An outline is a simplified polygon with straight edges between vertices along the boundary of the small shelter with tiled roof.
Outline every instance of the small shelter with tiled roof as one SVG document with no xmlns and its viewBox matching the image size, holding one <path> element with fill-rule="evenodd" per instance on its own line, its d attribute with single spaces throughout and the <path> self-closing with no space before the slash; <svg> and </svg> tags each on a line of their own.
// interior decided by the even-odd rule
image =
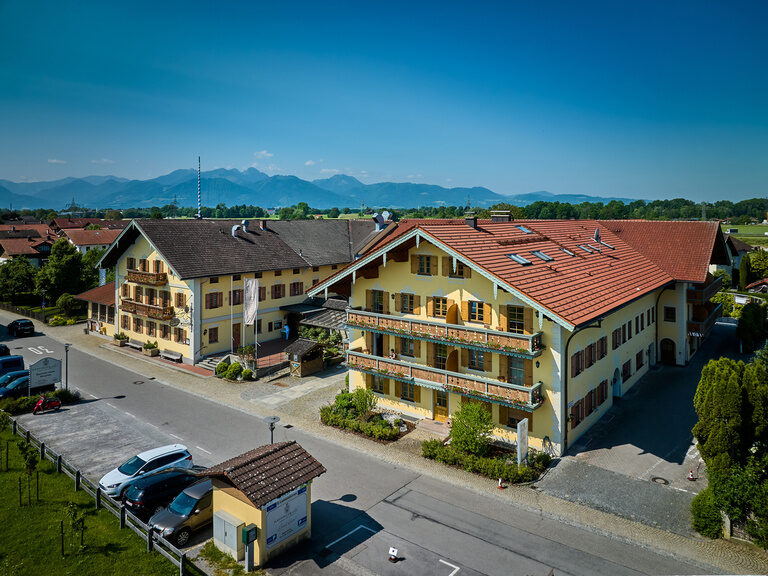
<svg viewBox="0 0 768 576">
<path fill-rule="evenodd" d="M 261 566 L 270 558 L 311 536 L 311 481 L 327 471 L 324 467 L 295 441 L 288 441 L 262 446 L 200 472 L 214 481 L 213 507 L 214 515 L 214 540 L 219 547 L 224 549 L 240 561 L 245 557 L 243 531 L 257 531 L 254 543 L 254 560 L 256 565 Z"/>
<path fill-rule="evenodd" d="M 323 365 L 323 346 L 316 341 L 304 338 L 299 338 L 286 347 L 284 351 L 289 362 L 290 370 L 290 375 L 301 377 L 312 374 L 322 369 Z"/>
<path fill-rule="evenodd" d="M 115 305 L 116 301 L 115 286 L 115 282 L 113 281 L 76 295 L 75 298 L 89 303 L 89 318 L 86 324 L 87 330 L 97 332 L 104 335 L 113 335 L 115 331 Z"/>
</svg>

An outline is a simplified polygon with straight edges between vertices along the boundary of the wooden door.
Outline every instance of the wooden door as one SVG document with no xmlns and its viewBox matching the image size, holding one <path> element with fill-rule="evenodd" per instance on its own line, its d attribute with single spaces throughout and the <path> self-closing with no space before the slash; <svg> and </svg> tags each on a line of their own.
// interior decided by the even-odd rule
<svg viewBox="0 0 768 576">
<path fill-rule="evenodd" d="M 242 332 L 240 323 L 235 323 L 232 327 L 232 352 L 236 353 L 241 344 L 241 332 Z"/>
<path fill-rule="evenodd" d="M 433 390 L 433 420 L 440 422 L 445 422 L 448 417 L 448 392 L 444 390 Z"/>
</svg>

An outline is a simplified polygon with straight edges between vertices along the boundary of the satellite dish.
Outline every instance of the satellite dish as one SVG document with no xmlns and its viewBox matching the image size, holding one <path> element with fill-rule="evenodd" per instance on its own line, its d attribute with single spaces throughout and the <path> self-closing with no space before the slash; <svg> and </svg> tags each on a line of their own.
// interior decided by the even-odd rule
<svg viewBox="0 0 768 576">
<path fill-rule="evenodd" d="M 185 306 L 184 308 L 184 312 L 187 313 L 189 313 L 189 306 Z"/>
<path fill-rule="evenodd" d="M 180 324 L 180 320 L 177 318 L 175 317 L 170 319 L 169 324 L 171 327 L 175 327 L 179 325 Z"/>
</svg>

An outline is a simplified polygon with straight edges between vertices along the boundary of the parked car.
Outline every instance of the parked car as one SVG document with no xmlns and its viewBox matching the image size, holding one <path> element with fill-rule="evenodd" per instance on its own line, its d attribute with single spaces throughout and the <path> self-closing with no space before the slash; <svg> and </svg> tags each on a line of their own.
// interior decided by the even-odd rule
<svg viewBox="0 0 768 576">
<path fill-rule="evenodd" d="M 32 321 L 28 319 L 18 319 L 11 322 L 8 326 L 8 332 L 9 334 L 17 337 L 22 336 L 30 336 L 34 335 L 35 330 L 34 325 Z"/>
<path fill-rule="evenodd" d="M 125 492 L 132 482 L 147 473 L 161 470 L 173 466 L 183 468 L 191 468 L 193 464 L 191 455 L 185 446 L 180 444 L 173 444 L 145 451 L 131 458 L 102 477 L 99 483 L 101 489 L 110 496 L 123 498 Z"/>
<path fill-rule="evenodd" d="M 24 361 L 22 356 L 18 355 L 14 355 L 12 356 L 0 357 L 0 376 L 4 375 L 11 372 L 24 370 Z"/>
<path fill-rule="evenodd" d="M 10 356 L 10 349 L 7 345 L 1 344 L 0 345 L 0 357 Z"/>
<path fill-rule="evenodd" d="M 0 399 L 11 398 L 17 398 L 21 396 L 25 396 L 32 393 L 29 389 L 29 370 L 22 370 L 8 373 L 0 378 Z M 34 393 L 47 391 L 55 387 L 52 386 L 36 388 Z"/>
<path fill-rule="evenodd" d="M 159 512 L 164 508 L 187 487 L 200 479 L 191 469 L 174 467 L 145 475 L 134 482 L 125 492 L 124 501 L 126 508 L 145 522 L 153 515 Z"/>
<path fill-rule="evenodd" d="M 170 503 L 168 507 L 153 515 L 148 523 L 155 528 L 156 532 L 172 542 L 179 547 L 185 546 L 188 542 L 192 532 L 211 522 L 213 518 L 212 500 L 213 486 L 211 479 L 205 479 L 187 487 Z"/>
</svg>

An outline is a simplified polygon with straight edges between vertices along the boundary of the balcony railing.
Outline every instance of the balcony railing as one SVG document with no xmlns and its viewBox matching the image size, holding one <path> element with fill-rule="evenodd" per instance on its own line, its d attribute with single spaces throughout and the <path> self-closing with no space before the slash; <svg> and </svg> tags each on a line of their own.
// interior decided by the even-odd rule
<svg viewBox="0 0 768 576">
<path fill-rule="evenodd" d="M 141 316 L 154 319 L 166 321 L 171 319 L 174 315 L 174 308 L 171 306 L 158 306 L 140 303 L 133 300 L 123 298 L 121 301 L 121 309 L 123 312 L 132 313 Z"/>
<path fill-rule="evenodd" d="M 442 343 L 448 342 L 455 346 L 528 358 L 536 357 L 542 354 L 541 331 L 530 335 L 512 333 L 422 320 L 414 320 L 349 308 L 347 312 L 347 325 L 351 327 L 403 337 Z"/>
<path fill-rule="evenodd" d="M 543 403 L 541 389 L 542 383 L 538 382 L 530 386 L 513 384 L 467 374 L 462 374 L 424 365 L 374 356 L 358 350 L 349 350 L 347 354 L 347 364 L 350 368 L 370 374 L 412 383 L 428 388 L 451 391 L 463 395 L 528 411 L 532 411 Z"/>
<path fill-rule="evenodd" d="M 692 319 L 688 321 L 687 326 L 688 335 L 691 336 L 705 337 L 709 332 L 722 312 L 722 304 L 717 304 L 709 314 L 703 319 Z"/>
<path fill-rule="evenodd" d="M 129 269 L 127 272 L 126 279 L 129 282 L 147 285 L 156 286 L 166 285 L 167 281 L 167 273 L 155 273 Z"/>
<path fill-rule="evenodd" d="M 691 304 L 703 304 L 710 300 L 722 287 L 722 278 L 718 276 L 707 284 L 694 284 L 690 286 L 687 292 L 687 302 Z"/>
</svg>

